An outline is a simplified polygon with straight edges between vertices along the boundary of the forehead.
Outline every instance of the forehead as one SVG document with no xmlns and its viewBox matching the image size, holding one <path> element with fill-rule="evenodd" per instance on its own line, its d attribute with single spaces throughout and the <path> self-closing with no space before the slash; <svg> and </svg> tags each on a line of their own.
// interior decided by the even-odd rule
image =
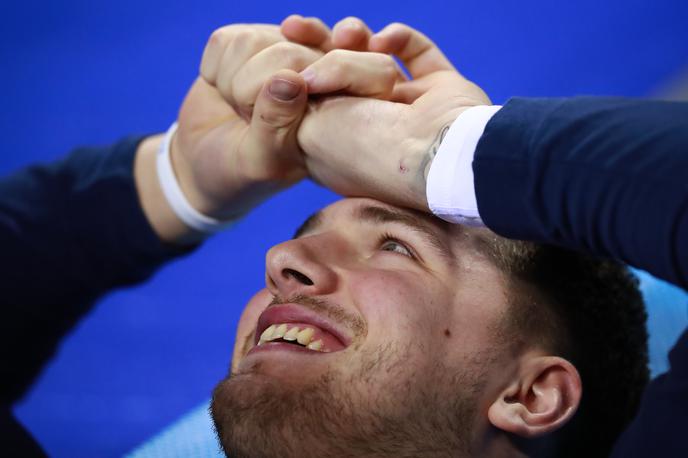
<svg viewBox="0 0 688 458">
<path fill-rule="evenodd" d="M 418 211 L 399 207 L 368 198 L 346 198 L 336 202 L 311 215 L 296 231 L 295 238 L 335 227 L 343 229 L 363 224 L 393 224 L 400 225 L 419 233 L 438 249 L 446 255 L 457 254 L 453 251 L 458 248 L 469 248 L 481 255 L 487 255 L 498 236 L 485 228 L 472 228 L 446 222 L 432 215 Z"/>
<path fill-rule="evenodd" d="M 398 207 L 368 198 L 345 198 L 327 206 L 308 217 L 296 231 L 295 237 L 306 235 L 311 232 L 328 228 L 335 225 L 341 227 L 358 224 L 362 221 L 368 222 L 372 220 L 380 223 L 397 221 L 401 221 L 406 223 L 426 226 L 442 232 L 452 232 L 451 225 L 435 217 L 413 210 Z"/>
</svg>

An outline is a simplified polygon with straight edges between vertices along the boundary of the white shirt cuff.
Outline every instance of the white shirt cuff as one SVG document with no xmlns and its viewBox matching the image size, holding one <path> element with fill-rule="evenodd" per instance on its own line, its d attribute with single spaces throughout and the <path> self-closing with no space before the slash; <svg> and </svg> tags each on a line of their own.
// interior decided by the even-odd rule
<svg viewBox="0 0 688 458">
<path fill-rule="evenodd" d="M 487 124 L 501 106 L 474 106 L 461 113 L 448 130 L 438 149 L 436 156 L 433 160 L 427 177 L 426 194 L 430 210 L 435 215 L 442 219 L 450 222 L 472 226 L 484 226 L 479 213 L 475 191 L 472 164 L 476 148 Z"/>
</svg>

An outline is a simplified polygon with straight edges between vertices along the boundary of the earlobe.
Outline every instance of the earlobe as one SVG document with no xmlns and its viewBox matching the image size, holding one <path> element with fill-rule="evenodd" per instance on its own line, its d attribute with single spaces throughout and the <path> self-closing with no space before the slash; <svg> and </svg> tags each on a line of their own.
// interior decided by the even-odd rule
<svg viewBox="0 0 688 458">
<path fill-rule="evenodd" d="M 519 373 L 518 378 L 504 389 L 488 410 L 488 420 L 498 429 L 527 438 L 534 438 L 553 432 L 567 423 L 574 415 L 580 402 L 582 391 L 580 376 L 575 367 L 563 358 L 551 356 L 528 357 Z"/>
</svg>

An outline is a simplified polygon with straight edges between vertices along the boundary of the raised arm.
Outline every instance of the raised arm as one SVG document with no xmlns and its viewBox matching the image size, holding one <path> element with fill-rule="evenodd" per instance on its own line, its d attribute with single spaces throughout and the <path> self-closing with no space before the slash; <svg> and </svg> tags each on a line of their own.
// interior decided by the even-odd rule
<svg viewBox="0 0 688 458">
<path fill-rule="evenodd" d="M 138 202 L 137 192 L 132 175 L 133 164 L 141 138 L 128 138 L 109 148 L 86 148 L 78 150 L 59 162 L 27 168 L 0 180 L 0 244 L 2 251 L 0 258 L 0 314 L 0 344 L 3 363 L 0 370 L 0 435 L 3 449 L 24 456 L 42 456 L 39 448 L 14 420 L 9 407 L 24 393 L 43 365 L 53 354 L 59 340 L 90 307 L 93 301 L 107 289 L 140 281 L 148 277 L 158 265 L 184 251 L 163 245 L 151 230 Z"/>
<path fill-rule="evenodd" d="M 89 307 L 93 300 L 109 288 L 141 281 L 149 276 L 158 265 L 185 251 L 165 246 L 152 231 L 139 205 L 132 172 L 137 150 L 150 143 L 139 138 L 128 138 L 109 148 L 85 148 L 77 150 L 63 160 L 51 164 L 34 166 L 0 180 L 0 237 L 2 272 L 0 302 L 0 344 L 3 349 L 1 404 L 8 405 L 20 396 L 46 360 L 51 356 L 57 341 Z"/>
<path fill-rule="evenodd" d="M 488 123 L 476 150 L 473 165 L 478 206 L 482 218 L 489 227 L 507 237 L 531 239 L 618 258 L 684 288 L 688 288 L 688 103 L 607 98 L 541 99 L 517 99 L 509 101 Z"/>
<path fill-rule="evenodd" d="M 161 264 L 193 249 L 208 233 L 186 223 L 164 190 L 159 178 L 161 151 L 169 153 L 172 172 L 166 178 L 175 182 L 187 205 L 205 220 L 233 221 L 266 198 L 307 176 L 295 134 L 307 105 L 306 83 L 299 72 L 323 56 L 323 50 L 287 42 L 273 25 L 238 25 L 223 28 L 212 34 L 204 54 L 199 77 L 189 91 L 181 109 L 176 134 L 127 139 L 109 148 L 81 149 L 58 163 L 32 167 L 0 180 L 0 243 L 3 248 L 0 305 L 4 317 L 0 325 L 0 343 L 5 351 L 0 394 L 0 432 L 4 433 L 10 405 L 22 395 L 63 336 L 102 294 L 114 288 L 146 280 Z M 341 69 L 342 82 L 332 81 L 337 88 L 348 86 L 347 78 L 370 83 L 350 88 L 347 92 L 381 96 L 390 92 L 394 80 L 378 67 L 380 62 L 393 67 L 392 57 L 370 53 L 348 54 L 333 53 L 325 61 Z M 321 23 L 311 20 L 326 35 L 330 31 Z"/>
<path fill-rule="evenodd" d="M 174 213 L 162 193 L 156 170 L 156 159 L 163 135 L 126 139 L 111 147 L 82 149 L 55 163 L 31 167 L 0 180 L 0 245 L 3 249 L 0 305 L 3 315 L 0 327 L 0 343 L 3 349 L 1 404 L 6 407 L 20 396 L 53 352 L 60 338 L 90 307 L 97 298 L 111 289 L 145 280 L 163 263 L 187 251 L 207 234 L 202 234 L 185 225 Z M 252 80 L 256 84 L 226 92 L 234 100 L 255 101 L 254 118 L 242 118 L 216 87 L 200 78 L 189 93 L 179 118 L 179 138 L 175 137 L 172 159 L 183 190 L 200 211 L 221 217 L 240 215 L 261 199 L 306 175 L 298 163 L 295 129 L 306 106 L 305 83 L 293 69 L 282 70 L 250 62 L 254 57 L 283 41 L 277 26 L 240 26 L 230 30 L 226 28 L 211 37 L 202 68 L 207 78 L 209 62 L 221 58 L 212 54 L 215 44 L 226 45 L 236 34 L 253 39 L 255 45 L 247 54 L 231 60 L 235 71 L 267 70 Z M 301 62 L 304 67 L 323 54 L 291 43 L 292 54 L 306 55 Z M 214 78 L 229 78 L 226 65 L 219 65 Z M 227 192 L 216 199 L 212 191 L 225 185 Z M 284 100 L 284 87 L 295 90 L 290 100 Z M 195 185 L 197 181 L 215 186 L 209 190 Z M 275 81 L 282 92 L 269 91 Z M 224 80 L 215 80 L 217 85 L 225 84 Z M 244 154 L 251 158 L 242 162 Z"/>
<path fill-rule="evenodd" d="M 372 35 L 363 25 L 349 31 L 344 41 L 355 43 L 367 42 L 370 50 L 395 54 L 406 66 L 414 79 L 397 83 L 390 101 L 347 98 L 324 101 L 304 119 L 299 135 L 309 169 L 322 183 L 345 195 L 366 196 L 435 213 L 452 221 L 482 220 L 494 231 L 506 237 L 534 240 L 618 258 L 685 288 L 688 283 L 688 103 L 599 98 L 545 99 L 513 99 L 498 111 L 479 88 L 462 77 L 429 38 L 405 25 L 393 24 Z M 309 82 L 309 89 L 316 92 L 321 82 L 316 78 Z M 356 137 L 344 134 L 349 131 L 364 132 Z"/>
</svg>

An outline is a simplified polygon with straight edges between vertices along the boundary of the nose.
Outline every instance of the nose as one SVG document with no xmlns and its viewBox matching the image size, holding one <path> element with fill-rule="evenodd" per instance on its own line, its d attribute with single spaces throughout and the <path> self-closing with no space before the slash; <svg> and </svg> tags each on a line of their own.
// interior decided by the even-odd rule
<svg viewBox="0 0 688 458">
<path fill-rule="evenodd" d="M 274 294 L 286 298 L 301 294 L 306 295 L 324 295 L 335 291 L 337 287 L 338 275 L 328 263 L 328 258 L 334 254 L 313 240 L 319 236 L 312 236 L 287 241 L 271 248 L 268 252 L 266 258 L 266 284 L 269 291 Z"/>
</svg>

